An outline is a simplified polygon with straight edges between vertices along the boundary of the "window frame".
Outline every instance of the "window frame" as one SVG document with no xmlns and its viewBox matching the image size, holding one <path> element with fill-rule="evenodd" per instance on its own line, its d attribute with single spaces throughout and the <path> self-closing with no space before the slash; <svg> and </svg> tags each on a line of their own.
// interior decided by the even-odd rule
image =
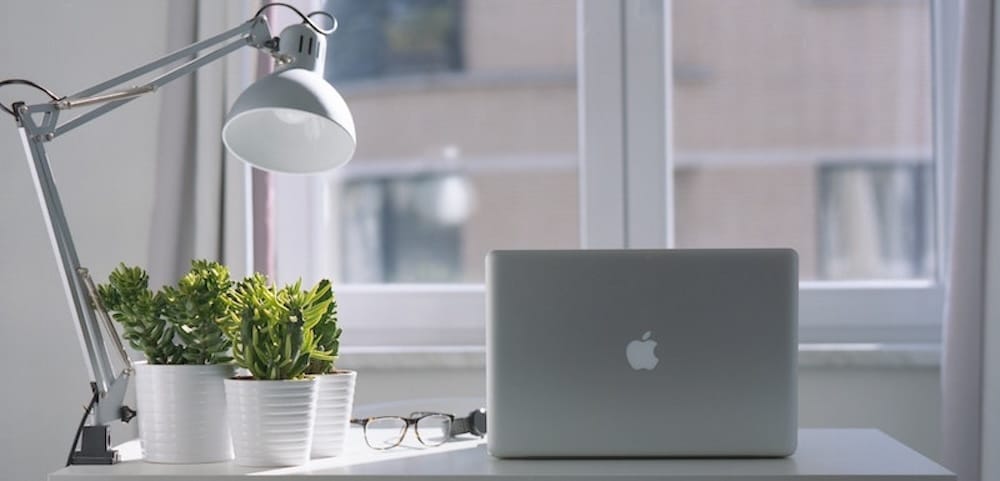
<svg viewBox="0 0 1000 481">
<path fill-rule="evenodd" d="M 580 238 L 582 248 L 662 248 L 674 245 L 672 118 L 671 46 L 670 42 L 671 0 L 579 0 L 577 5 Z M 944 306 L 950 213 L 952 122 L 953 61 L 956 7 L 940 0 L 930 0 L 932 23 L 933 144 L 938 262 L 935 276 L 930 280 L 836 282 L 803 280 L 800 284 L 800 343 L 938 343 Z M 430 346 L 482 346 L 485 342 L 485 287 L 481 284 L 345 284 L 336 287 L 343 327 L 351 332 L 352 346 L 395 347 Z M 293 199 L 277 200 L 278 227 L 282 230 L 282 217 L 306 214 L 307 235 L 291 239 L 280 235 L 276 252 L 293 252 L 292 268 L 310 282 L 324 275 L 310 259 L 324 259 L 338 243 L 322 225 L 320 214 L 300 207 L 331 201 L 326 189 L 330 178 L 289 177 L 278 180 Z M 644 129 L 627 129 L 629 125 L 643 125 Z"/>
</svg>

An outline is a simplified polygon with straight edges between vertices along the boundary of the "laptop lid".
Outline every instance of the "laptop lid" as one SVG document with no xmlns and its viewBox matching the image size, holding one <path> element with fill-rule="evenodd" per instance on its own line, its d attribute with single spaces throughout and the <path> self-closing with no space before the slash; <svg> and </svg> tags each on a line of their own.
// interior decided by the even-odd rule
<svg viewBox="0 0 1000 481">
<path fill-rule="evenodd" d="M 487 390 L 489 417 L 488 449 L 496 457 L 786 456 L 794 452 L 797 435 L 796 375 L 798 274 L 796 253 L 789 249 L 494 251 L 487 256 Z"/>
</svg>

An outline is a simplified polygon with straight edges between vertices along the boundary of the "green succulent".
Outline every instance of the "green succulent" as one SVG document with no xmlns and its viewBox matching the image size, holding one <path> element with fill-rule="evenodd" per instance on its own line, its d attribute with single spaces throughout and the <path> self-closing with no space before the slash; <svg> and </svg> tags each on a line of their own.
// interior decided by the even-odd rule
<svg viewBox="0 0 1000 481">
<path fill-rule="evenodd" d="M 232 290 L 228 301 L 232 309 L 224 331 L 232 341 L 234 359 L 238 365 L 249 370 L 254 378 L 262 380 L 277 380 L 296 379 L 304 376 L 311 361 L 326 361 L 332 364 L 334 358 L 329 349 L 320 348 L 314 329 L 326 316 L 333 299 L 329 283 L 320 283 L 310 291 L 302 291 L 300 282 L 279 289 L 268 284 L 266 277 L 260 274 L 255 274 L 238 283 Z"/>
<path fill-rule="evenodd" d="M 184 345 L 182 356 L 186 364 L 219 364 L 233 360 L 229 355 L 230 341 L 222 332 L 220 324 L 229 314 L 229 307 L 226 297 L 233 284 L 228 269 L 218 263 L 202 260 L 195 260 L 189 273 L 180 279 L 177 287 L 169 286 L 164 287 L 162 294 L 166 301 L 164 305 L 164 314 L 168 322 L 174 327 L 176 335 Z"/>
<path fill-rule="evenodd" d="M 123 336 L 132 347 L 142 352 L 150 364 L 216 364 L 230 361 L 230 341 L 222 332 L 221 321 L 228 318 L 230 306 L 226 298 L 233 285 L 226 266 L 211 261 L 195 260 L 189 273 L 182 278 L 176 287 L 168 286 L 156 293 L 150 291 L 148 274 L 142 269 L 121 264 L 110 274 L 108 283 L 98 286 L 98 293 L 104 306 L 115 320 L 123 326 Z"/>
<path fill-rule="evenodd" d="M 174 342 L 175 329 L 162 318 L 164 300 L 161 295 L 153 293 L 149 288 L 148 274 L 140 267 L 129 267 L 122 263 L 109 275 L 109 283 L 98 286 L 98 293 L 104 306 L 110 313 L 113 319 L 123 326 L 123 336 L 133 348 L 142 352 L 151 364 L 181 364 L 183 347 Z"/>
<path fill-rule="evenodd" d="M 342 332 L 338 325 L 337 316 L 337 306 L 331 282 L 324 278 L 306 294 L 301 291 L 298 283 L 292 287 L 292 291 L 299 294 L 290 297 L 290 306 L 304 306 L 300 308 L 310 324 L 314 323 L 313 331 L 316 343 L 316 347 L 306 370 L 306 374 L 326 374 L 335 370 L 334 364 L 339 353 L 339 339 Z"/>
</svg>

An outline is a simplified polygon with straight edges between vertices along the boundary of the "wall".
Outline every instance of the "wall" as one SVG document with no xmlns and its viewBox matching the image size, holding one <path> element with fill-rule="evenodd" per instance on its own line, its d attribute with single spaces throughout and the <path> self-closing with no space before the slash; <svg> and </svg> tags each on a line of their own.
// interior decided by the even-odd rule
<svg viewBox="0 0 1000 481">
<path fill-rule="evenodd" d="M 0 113 L 0 345 L 0 364 L 4 372 L 0 405 L 0 480 L 37 481 L 61 465 L 68 451 L 71 437 L 89 395 L 83 360 L 58 276 L 57 268 L 13 119 Z M 91 269 L 96 279 L 104 279 L 117 262 L 145 263 L 152 201 L 153 175 L 159 102 L 153 95 L 139 100 L 55 141 L 48 148 L 54 172 L 82 262 Z M 3 76 L 31 78 L 60 94 L 70 94 L 164 54 L 166 45 L 165 2 L 84 1 L 44 2 L 17 0 L 3 3 L 0 37 Z M 44 97 L 26 88 L 3 87 L 0 98 L 6 104 L 19 99 L 39 103 Z"/>
<path fill-rule="evenodd" d="M 883 431 L 932 459 L 939 460 L 941 451 L 940 404 L 940 373 L 937 367 L 828 367 L 802 367 L 799 372 L 799 420 L 802 427 L 876 428 Z"/>
<path fill-rule="evenodd" d="M 81 356 L 57 276 L 56 267 L 12 119 L 0 129 L 0 363 L 5 373 L 0 405 L 0 480 L 40 480 L 61 465 L 88 391 Z M 151 209 L 158 101 L 146 97 L 59 140 L 49 149 L 81 258 L 102 279 L 117 262 L 145 263 Z M 164 53 L 166 25 L 156 20 L 165 18 L 166 2 L 91 1 L 41 2 L 18 0 L 4 3 L 1 37 L 4 74 L 38 80 L 60 93 L 70 93 Z M 878 427 L 934 458 L 939 453 L 938 370 L 924 367 L 873 368 L 811 367 L 801 370 L 801 421 L 803 426 Z M 484 396 L 483 372 L 478 369 L 441 369 L 411 370 L 363 369 L 359 381 L 357 402 L 361 406 L 398 399 Z M 0 91 L 4 103 L 21 98 L 40 99 L 26 90 L 5 88 Z"/>
</svg>

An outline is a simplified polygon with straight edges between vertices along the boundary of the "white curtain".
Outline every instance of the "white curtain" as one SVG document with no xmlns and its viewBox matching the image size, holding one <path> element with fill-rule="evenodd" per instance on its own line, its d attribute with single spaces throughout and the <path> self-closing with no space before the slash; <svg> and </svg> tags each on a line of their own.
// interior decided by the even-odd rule
<svg viewBox="0 0 1000 481">
<path fill-rule="evenodd" d="M 221 130 L 228 107 L 255 75 L 255 50 L 247 48 L 228 55 L 165 87 L 161 93 L 161 110 L 154 208 L 149 257 L 151 286 L 174 282 L 188 270 L 191 260 L 202 258 L 220 261 L 229 266 L 236 278 L 252 270 L 252 243 L 247 233 L 252 227 L 249 168 L 227 154 L 221 140 Z M 168 9 L 168 49 L 173 51 L 237 26 L 251 17 L 256 1 L 222 2 L 189 0 L 170 2 Z"/>
<path fill-rule="evenodd" d="M 1000 480 L 1000 392 L 1000 331 L 1000 228 L 1000 171 L 997 156 L 1000 151 L 1000 109 L 1000 94 L 994 87 L 1000 79 L 1000 72 L 997 68 L 997 12 L 991 0 L 964 0 L 960 17 L 956 112 L 955 173 L 950 277 L 947 316 L 944 332 L 945 346 L 942 375 L 943 403 L 943 463 L 958 475 L 960 481 Z"/>
</svg>

